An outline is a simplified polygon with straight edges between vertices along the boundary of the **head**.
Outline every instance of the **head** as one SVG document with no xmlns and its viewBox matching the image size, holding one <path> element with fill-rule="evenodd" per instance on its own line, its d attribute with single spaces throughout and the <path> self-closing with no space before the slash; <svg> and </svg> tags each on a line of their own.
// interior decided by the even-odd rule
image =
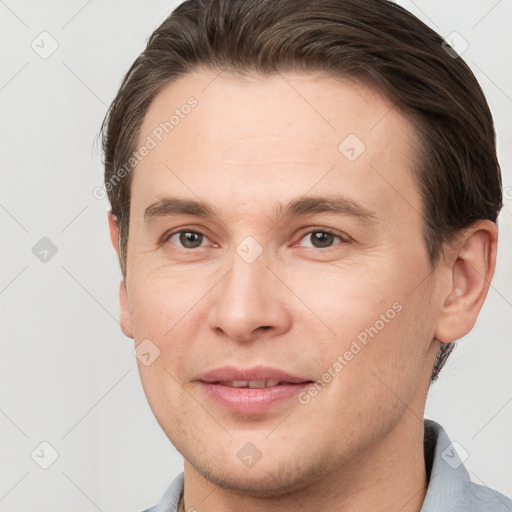
<svg viewBox="0 0 512 512">
<path fill-rule="evenodd" d="M 484 300 L 494 269 L 497 235 L 496 222 L 501 206 L 501 183 L 491 114 L 477 80 L 462 60 L 445 51 L 442 38 L 397 4 L 382 0 L 261 0 L 191 0 L 182 4 L 156 30 L 128 72 L 104 122 L 105 183 L 112 207 L 111 232 L 124 278 L 120 288 L 122 329 L 138 345 L 149 339 L 157 358 L 149 365 L 140 364 L 141 377 L 150 404 L 164 431 L 192 465 L 213 481 L 239 489 L 288 488 L 349 460 L 377 443 L 413 410 L 421 416 L 429 383 L 436 378 L 455 341 L 471 330 Z M 241 367 L 274 366 L 311 382 L 292 405 L 287 400 L 249 420 L 240 412 L 227 412 L 206 397 L 200 377 L 224 364 Z M 244 477 L 232 467 L 247 442 L 256 447 L 263 459 Z"/>
</svg>

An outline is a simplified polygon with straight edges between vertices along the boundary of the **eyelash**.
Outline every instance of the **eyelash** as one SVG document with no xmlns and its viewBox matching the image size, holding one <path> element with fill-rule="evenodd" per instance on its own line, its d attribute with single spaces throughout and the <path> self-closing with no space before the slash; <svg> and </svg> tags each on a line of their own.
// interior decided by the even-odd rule
<svg viewBox="0 0 512 512">
<path fill-rule="evenodd" d="M 324 233 L 338 238 L 341 242 L 337 243 L 350 243 L 351 239 L 346 235 L 339 234 L 336 232 L 328 228 L 310 228 L 309 231 L 302 234 L 299 240 L 300 241 L 305 238 L 305 237 L 314 233 Z M 181 229 L 167 233 L 162 237 L 161 244 L 168 242 L 172 236 L 179 234 L 186 233 L 193 233 L 204 237 L 207 239 L 209 238 L 204 234 L 199 231 L 193 229 L 181 228 Z M 311 247 L 306 247 L 309 249 L 316 249 L 324 251 L 330 249 L 335 245 L 323 248 Z M 179 247 L 179 249 L 186 251 L 192 251 L 201 248 L 201 246 L 196 248 L 191 248 Z"/>
</svg>

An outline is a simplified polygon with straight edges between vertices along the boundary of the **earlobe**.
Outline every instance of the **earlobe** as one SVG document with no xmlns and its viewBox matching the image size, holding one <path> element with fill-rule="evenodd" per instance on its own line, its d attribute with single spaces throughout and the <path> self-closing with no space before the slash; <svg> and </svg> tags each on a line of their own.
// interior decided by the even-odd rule
<svg viewBox="0 0 512 512">
<path fill-rule="evenodd" d="M 435 336 L 441 343 L 448 343 L 460 339 L 472 329 L 486 297 L 495 268 L 497 245 L 497 227 L 492 221 L 482 220 L 473 224 L 458 242 L 451 273 L 452 286 L 444 301 L 437 323 Z"/>
<path fill-rule="evenodd" d="M 127 291 L 127 287 L 124 278 L 120 283 L 119 295 L 120 303 L 120 321 L 122 332 L 128 337 L 134 339 L 129 304 L 128 295 Z"/>
<path fill-rule="evenodd" d="M 110 210 L 108 213 L 108 219 L 110 235 L 112 245 L 117 254 L 119 245 L 119 228 L 117 218 Z"/>
</svg>

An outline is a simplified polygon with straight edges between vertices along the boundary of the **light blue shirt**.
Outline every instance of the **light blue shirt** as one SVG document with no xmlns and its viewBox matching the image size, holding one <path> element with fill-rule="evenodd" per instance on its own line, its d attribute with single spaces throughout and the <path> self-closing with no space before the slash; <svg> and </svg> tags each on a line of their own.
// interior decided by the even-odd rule
<svg viewBox="0 0 512 512">
<path fill-rule="evenodd" d="M 427 468 L 432 464 L 427 492 L 420 512 L 512 512 L 512 500 L 500 493 L 488 487 L 477 484 L 471 481 L 468 473 L 445 431 L 439 424 L 431 420 L 425 420 L 425 455 Z M 177 512 L 184 486 L 184 474 L 180 473 L 166 491 L 159 504 L 144 512 Z"/>
</svg>

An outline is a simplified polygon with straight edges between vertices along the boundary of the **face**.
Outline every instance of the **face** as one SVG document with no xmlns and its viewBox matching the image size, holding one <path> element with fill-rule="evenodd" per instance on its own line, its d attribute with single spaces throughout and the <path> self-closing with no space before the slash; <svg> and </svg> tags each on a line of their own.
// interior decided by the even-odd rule
<svg viewBox="0 0 512 512">
<path fill-rule="evenodd" d="M 291 489 L 351 466 L 367 451 L 378 450 L 393 432 L 422 418 L 424 401 L 436 349 L 433 343 L 438 299 L 436 273 L 431 270 L 422 233 L 422 203 L 412 175 L 414 142 L 411 125 L 384 97 L 362 85 L 309 75 L 286 74 L 269 78 L 243 78 L 197 71 L 166 87 L 158 94 L 145 117 L 139 136 L 139 146 L 152 146 L 133 172 L 126 284 L 121 289 L 123 328 L 140 348 L 139 369 L 147 398 L 162 428 L 193 469 L 211 481 L 233 489 L 266 494 Z M 174 113 L 172 128 L 161 129 Z"/>
</svg>

